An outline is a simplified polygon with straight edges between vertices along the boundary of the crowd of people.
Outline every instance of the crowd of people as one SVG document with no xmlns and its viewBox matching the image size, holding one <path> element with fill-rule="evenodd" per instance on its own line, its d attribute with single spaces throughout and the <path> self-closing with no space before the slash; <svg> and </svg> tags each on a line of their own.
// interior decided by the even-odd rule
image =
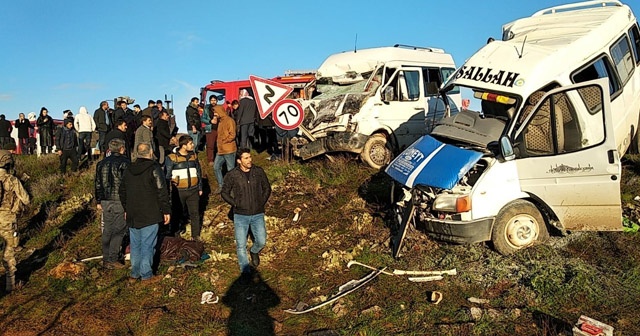
<svg viewBox="0 0 640 336">
<path fill-rule="evenodd" d="M 156 281 L 163 277 L 153 275 L 153 266 L 159 234 L 180 235 L 186 232 L 186 223 L 191 227 L 191 240 L 199 243 L 202 224 L 200 202 L 203 192 L 203 173 L 197 154 L 201 145 L 206 151 L 207 169 L 213 169 L 217 184 L 216 194 L 220 194 L 223 200 L 231 205 L 241 279 L 249 279 L 260 262 L 259 254 L 266 243 L 265 206 L 271 192 L 270 183 L 263 169 L 252 164 L 251 147 L 258 115 L 256 103 L 245 89 L 239 101 L 227 102 L 227 109 L 218 104 L 218 97 L 210 96 L 208 105 L 200 104 L 199 98 L 193 97 L 186 109 L 187 133 L 177 137 L 178 128 L 160 101 L 149 100 L 145 110 L 136 105 L 132 111 L 127 100 L 117 101 L 117 109 L 111 109 L 108 101 L 102 101 L 92 117 L 84 106 L 80 107 L 76 116 L 69 110 L 64 111 L 63 125 L 55 125 L 46 108 L 42 108 L 36 122 L 40 138 L 41 154 L 57 153 L 60 157 L 60 172 L 66 174 L 67 163 L 71 160 L 71 171 L 77 171 L 79 162 L 97 159 L 94 183 L 97 208 L 102 218 L 102 264 L 105 269 L 125 269 L 123 243 L 128 235 L 131 263 L 130 281 Z M 17 233 L 15 210 L 29 203 L 28 195 L 17 179 L 19 187 L 8 188 L 3 179 L 15 184 L 6 172 L 13 163 L 13 152 L 0 149 L 0 181 L 2 196 L 0 206 L 0 234 L 7 242 L 3 258 L 7 272 L 7 290 L 12 291 L 15 278 L 14 238 L 10 243 L 8 237 Z M 34 125 L 21 113 L 15 124 L 22 154 L 35 154 Z M 0 114 L 0 142 L 4 148 L 10 148 L 12 125 Z M 253 244 L 247 255 L 247 241 L 251 231 Z M 92 142 L 93 134 L 97 132 L 97 140 Z M 7 192 L 18 196 L 6 198 Z M 101 154 L 94 154 L 94 148 Z M 6 218 L 1 217 L 8 210 Z"/>
<path fill-rule="evenodd" d="M 197 153 L 200 142 L 205 144 L 208 163 L 207 169 L 213 168 L 217 183 L 216 193 L 232 206 L 238 261 L 243 279 L 250 278 L 252 272 L 260 263 L 259 254 L 266 243 L 266 229 L 264 219 L 264 209 L 271 192 L 271 187 L 266 175 L 260 167 L 253 166 L 250 148 L 239 146 L 237 123 L 232 116 L 233 108 L 225 109 L 219 105 L 214 95 L 204 107 L 197 97 L 192 98 L 185 112 L 188 133 L 171 142 L 176 130 L 169 127 L 165 110 L 155 114 L 152 100 L 146 110 L 140 111 L 140 124 L 131 137 L 127 135 L 129 127 L 122 117 L 113 121 L 114 128 L 101 137 L 106 145 L 105 158 L 96 165 L 95 191 L 98 208 L 103 214 L 103 233 L 102 237 L 103 267 L 107 269 L 120 269 L 125 267 L 122 258 L 122 241 L 128 233 L 130 247 L 131 269 L 129 281 L 153 282 L 162 279 L 159 275 L 153 276 L 153 266 L 159 234 L 179 235 L 185 232 L 186 222 L 191 226 L 191 240 L 199 242 L 202 226 L 200 199 L 203 194 L 203 173 Z M 255 241 L 247 255 L 247 238 L 250 230 Z M 97 126 L 103 118 L 99 110 L 94 116 Z M 258 112 L 252 99 L 254 112 Z M 170 230 L 162 230 L 165 224 Z M 227 167 L 225 176 L 223 164 Z"/>
</svg>

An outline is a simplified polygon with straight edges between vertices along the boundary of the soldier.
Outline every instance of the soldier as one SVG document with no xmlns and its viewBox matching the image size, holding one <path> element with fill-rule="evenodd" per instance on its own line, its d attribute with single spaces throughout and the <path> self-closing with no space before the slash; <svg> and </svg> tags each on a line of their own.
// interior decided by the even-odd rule
<svg viewBox="0 0 640 336">
<path fill-rule="evenodd" d="M 3 257 L 3 264 L 6 274 L 6 291 L 11 292 L 14 288 L 15 283 L 16 263 L 14 252 L 17 240 L 17 219 L 16 214 L 20 212 L 24 206 L 28 205 L 30 200 L 28 194 L 17 177 L 13 176 L 10 172 L 13 168 L 14 162 L 12 154 L 6 150 L 0 150 L 0 238 L 5 239 L 5 247 Z"/>
</svg>

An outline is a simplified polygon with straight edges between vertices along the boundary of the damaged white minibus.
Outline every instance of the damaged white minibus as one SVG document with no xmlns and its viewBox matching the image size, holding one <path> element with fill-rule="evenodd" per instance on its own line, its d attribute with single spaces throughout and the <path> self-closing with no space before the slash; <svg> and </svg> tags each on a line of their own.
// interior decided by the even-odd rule
<svg viewBox="0 0 640 336">
<path fill-rule="evenodd" d="M 430 134 L 418 140 L 391 162 L 385 171 L 405 189 L 396 205 L 395 216 L 399 229 L 393 240 L 393 255 L 398 256 L 407 223 L 414 224 L 434 238 L 457 243 L 491 241 L 498 253 L 509 254 L 547 238 L 552 227 L 561 232 L 584 230 L 621 230 L 620 158 L 629 148 L 638 149 L 637 131 L 640 108 L 640 34 L 635 17 L 630 8 L 618 1 L 588 1 L 549 8 L 503 26 L 503 40 L 490 42 L 473 55 L 442 87 L 442 91 L 464 88 L 472 91 L 478 111 L 465 110 L 439 123 Z"/>
<path fill-rule="evenodd" d="M 363 161 L 378 170 L 390 162 L 393 153 L 398 153 L 423 135 L 428 133 L 443 116 L 456 114 L 461 103 L 461 93 L 455 89 L 449 92 L 446 104 L 438 88 L 455 70 L 454 58 L 442 49 L 401 45 L 390 47 L 370 48 L 333 54 L 326 59 L 316 72 L 316 80 L 309 84 L 307 95 L 310 99 L 301 102 L 305 110 L 305 117 L 300 129 L 300 135 L 292 140 L 293 154 L 305 160 L 325 153 L 348 152 L 359 154 Z"/>
</svg>

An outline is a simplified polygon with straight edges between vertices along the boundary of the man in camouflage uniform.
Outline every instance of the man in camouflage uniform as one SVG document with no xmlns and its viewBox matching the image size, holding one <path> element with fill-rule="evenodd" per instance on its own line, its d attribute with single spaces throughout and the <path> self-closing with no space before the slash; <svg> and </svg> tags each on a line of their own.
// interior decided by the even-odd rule
<svg viewBox="0 0 640 336">
<path fill-rule="evenodd" d="M 3 264 L 6 275 L 6 291 L 9 292 L 13 290 L 15 284 L 16 262 L 14 252 L 16 246 L 17 228 L 17 221 L 16 214 L 20 212 L 24 206 L 29 205 L 29 195 L 22 185 L 19 179 L 10 173 L 13 167 L 14 162 L 12 154 L 6 150 L 0 150 L 0 238 L 5 241 L 5 245 L 3 257 Z"/>
</svg>

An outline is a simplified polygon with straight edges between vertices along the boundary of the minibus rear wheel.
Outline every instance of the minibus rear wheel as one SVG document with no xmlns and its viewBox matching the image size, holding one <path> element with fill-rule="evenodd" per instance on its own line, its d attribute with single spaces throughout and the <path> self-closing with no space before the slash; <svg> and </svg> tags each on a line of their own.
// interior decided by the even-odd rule
<svg viewBox="0 0 640 336">
<path fill-rule="evenodd" d="M 517 200 L 504 207 L 499 213 L 495 220 L 492 233 L 492 240 L 495 250 L 504 255 L 510 255 L 517 251 L 533 245 L 536 241 L 545 242 L 549 236 L 545 222 L 540 212 L 535 205 L 528 201 L 524 200 Z"/>
</svg>

